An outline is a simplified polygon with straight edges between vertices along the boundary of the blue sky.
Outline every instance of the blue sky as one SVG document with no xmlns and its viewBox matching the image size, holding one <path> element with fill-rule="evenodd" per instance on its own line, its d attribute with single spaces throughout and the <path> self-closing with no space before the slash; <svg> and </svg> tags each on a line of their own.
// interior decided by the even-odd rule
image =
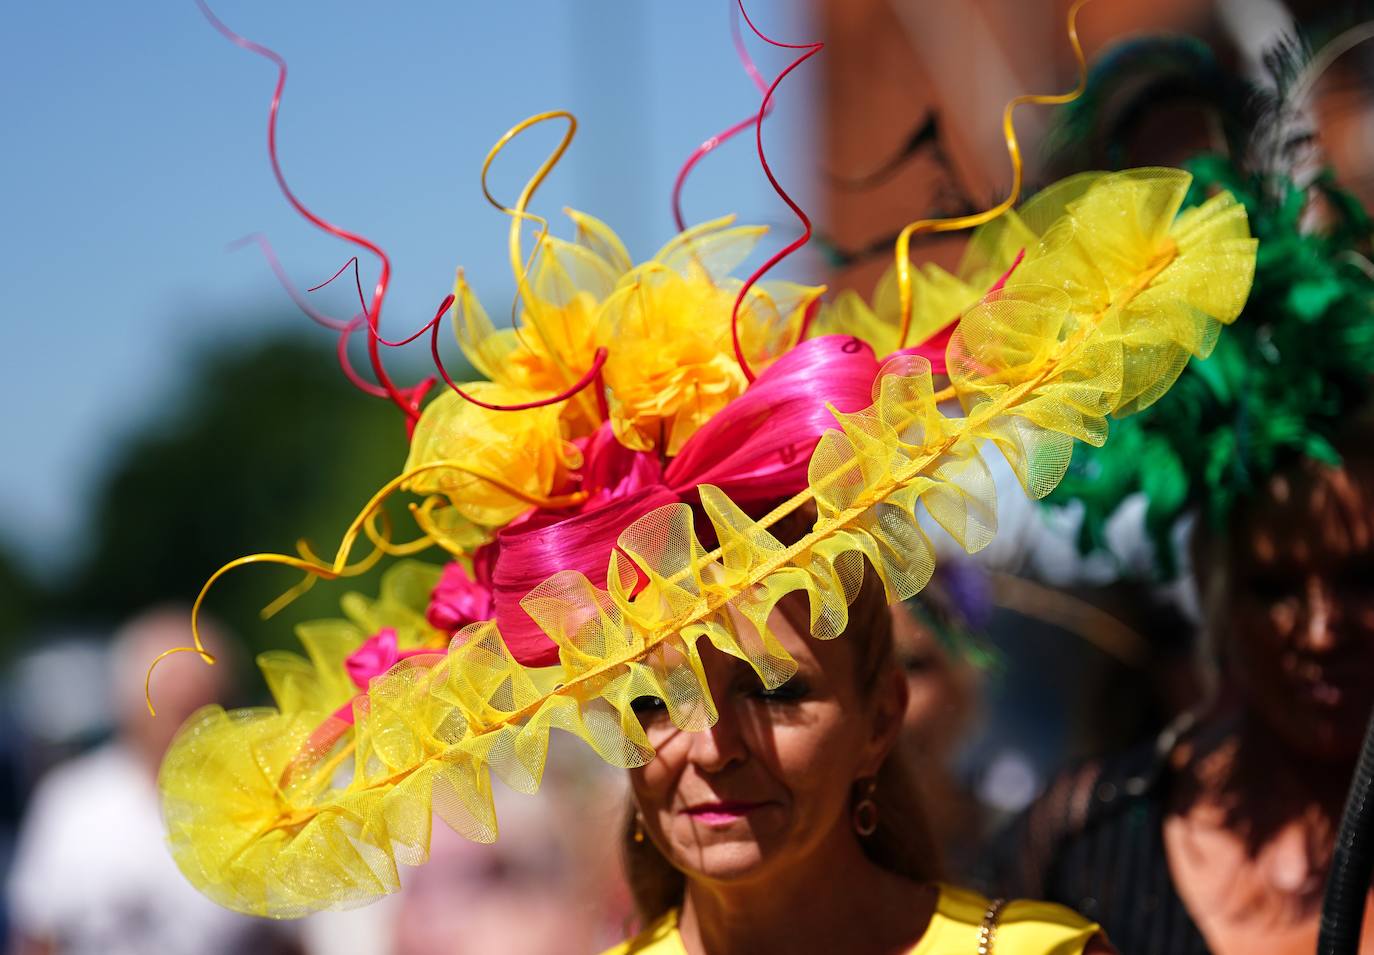
<svg viewBox="0 0 1374 955">
<path fill-rule="evenodd" d="M 7 13 L 7 54 L 0 62 L 0 110 L 7 134 L 0 155 L 0 269 L 7 300 L 3 391 L 5 452 L 0 458 L 0 537 L 47 571 L 58 570 L 78 545 L 88 495 L 112 449 L 167 398 L 179 382 L 178 360 L 196 343 L 261 333 L 263 315 L 288 315 L 287 303 L 258 253 L 224 248 L 249 232 L 265 232 L 301 286 L 327 278 L 352 252 L 295 217 L 275 188 L 265 153 L 265 121 L 275 73 L 271 64 L 228 43 L 205 22 L 191 0 L 132 4 L 55 2 L 14 5 Z M 538 210 L 554 216 L 566 204 L 594 213 L 618 230 L 636 256 L 651 254 L 673 231 L 667 200 L 676 167 L 699 142 L 757 106 L 758 97 L 730 46 L 727 0 L 676 3 L 635 0 L 522 0 L 518 3 L 417 0 L 402 4 L 220 0 L 214 8 L 234 29 L 281 52 L 291 66 L 279 131 L 287 179 L 316 211 L 373 239 L 391 254 L 395 270 L 383 331 L 408 332 L 430 317 L 461 263 L 494 316 L 503 313 L 513 285 L 504 261 L 504 219 L 481 200 L 477 174 L 486 149 L 509 125 L 536 111 L 566 106 L 583 122 L 572 151 L 541 192 Z M 737 211 L 745 220 L 792 225 L 758 168 L 750 144 L 738 140 L 703 163 L 686 191 L 689 221 Z M 805 69 L 790 76 L 765 136 L 776 171 L 805 205 L 815 170 L 816 74 Z M 748 8 L 760 26 L 786 41 L 813 39 L 802 3 L 752 0 Z M 551 128 L 511 154 L 493 178 L 498 195 L 511 196 L 556 136 Z M 756 42 L 751 46 L 766 76 L 789 58 Z M 320 304 L 347 309 L 342 289 Z"/>
</svg>

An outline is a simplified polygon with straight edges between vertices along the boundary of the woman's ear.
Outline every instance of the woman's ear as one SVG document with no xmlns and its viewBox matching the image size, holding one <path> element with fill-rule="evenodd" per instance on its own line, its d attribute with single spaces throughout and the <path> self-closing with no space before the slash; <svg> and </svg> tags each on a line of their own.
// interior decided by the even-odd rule
<svg viewBox="0 0 1374 955">
<path fill-rule="evenodd" d="M 897 665 L 884 668 L 875 684 L 871 715 L 871 729 L 861 766 L 861 776 L 874 776 L 897 742 L 902 731 L 909 700 L 909 687 L 903 671 Z"/>
</svg>

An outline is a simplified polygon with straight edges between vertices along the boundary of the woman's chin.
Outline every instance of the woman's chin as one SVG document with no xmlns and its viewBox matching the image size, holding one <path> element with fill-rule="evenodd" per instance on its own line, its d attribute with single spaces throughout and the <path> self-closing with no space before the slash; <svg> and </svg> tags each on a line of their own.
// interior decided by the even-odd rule
<svg viewBox="0 0 1374 955">
<path fill-rule="evenodd" d="M 693 825 L 678 833 L 673 854 L 677 863 L 691 874 L 714 881 L 731 881 L 746 880 L 768 869 L 778 855 L 777 848 L 783 844 L 776 833 L 757 832 L 748 825 L 720 827 Z"/>
<path fill-rule="evenodd" d="M 1352 763 L 1358 758 L 1368 714 L 1374 702 L 1374 695 L 1367 685 L 1337 685 L 1329 687 L 1320 684 L 1301 692 L 1293 691 L 1277 694 L 1251 704 L 1270 731 L 1296 752 L 1321 762 L 1341 764 Z"/>
<path fill-rule="evenodd" d="M 714 882 L 731 882 L 748 881 L 769 869 L 770 854 L 765 852 L 757 841 L 749 839 L 717 840 L 710 843 L 681 848 L 677 854 L 679 863 L 690 876 Z"/>
</svg>

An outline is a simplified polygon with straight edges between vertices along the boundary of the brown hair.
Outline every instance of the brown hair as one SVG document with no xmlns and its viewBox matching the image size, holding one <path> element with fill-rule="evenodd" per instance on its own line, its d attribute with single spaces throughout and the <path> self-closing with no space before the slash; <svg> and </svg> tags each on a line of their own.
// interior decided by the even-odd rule
<svg viewBox="0 0 1374 955">
<path fill-rule="evenodd" d="M 860 842 L 867 857 L 878 866 L 918 882 L 936 879 L 940 872 L 939 850 L 931 832 L 917 786 L 901 754 L 901 746 L 894 746 L 877 772 L 872 798 L 877 806 L 877 830 Z M 865 559 L 863 583 L 849 610 L 848 624 L 839 639 L 854 648 L 857 658 L 856 674 L 862 695 L 870 694 L 896 665 L 892 621 L 883 583 Z M 625 818 L 623 845 L 627 879 L 639 916 L 646 926 L 682 903 L 686 884 L 685 875 L 668 861 L 649 838 L 636 841 L 636 808 L 631 798 Z M 809 610 L 804 596 L 797 592 L 782 599 L 777 607 L 801 633 L 809 631 Z M 776 525 L 772 533 L 785 543 L 800 538 L 809 528 L 810 520 L 790 519 Z"/>
</svg>

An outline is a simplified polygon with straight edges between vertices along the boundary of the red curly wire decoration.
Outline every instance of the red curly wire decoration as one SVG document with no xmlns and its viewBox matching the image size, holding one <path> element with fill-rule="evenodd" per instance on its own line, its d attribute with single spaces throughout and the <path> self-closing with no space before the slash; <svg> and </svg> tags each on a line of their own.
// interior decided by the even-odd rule
<svg viewBox="0 0 1374 955">
<path fill-rule="evenodd" d="M 738 0 L 739 11 L 754 34 L 771 45 L 779 48 L 806 51 L 784 69 L 773 81 L 765 93 L 756 123 L 756 147 L 761 166 L 772 188 L 800 220 L 804 230 L 802 235 L 773 255 L 745 281 L 736 298 L 731 312 L 731 334 L 736 359 L 747 380 L 752 383 L 755 377 L 744 356 L 738 329 L 738 317 L 741 306 L 752 287 L 780 262 L 808 242 L 812 234 L 812 223 L 807 215 L 782 187 L 772 172 L 765 153 L 762 140 L 762 121 L 770 107 L 775 92 L 783 80 L 794 70 L 823 49 L 824 43 L 790 44 L 774 40 L 763 33 L 753 23 L 744 7 L 744 0 Z"/>
<path fill-rule="evenodd" d="M 364 321 L 364 316 L 361 312 L 348 321 L 333 318 L 314 308 L 295 285 L 285 270 L 266 236 L 260 233 L 254 233 L 228 245 L 231 250 L 253 243 L 257 244 L 278 281 L 298 308 L 311 320 L 324 327 L 338 333 L 338 362 L 344 375 L 356 388 L 372 397 L 390 399 L 386 390 L 365 380 L 354 368 L 347 354 L 347 343 L 350 336 Z M 328 284 L 327 282 L 307 290 L 313 291 Z"/>
<path fill-rule="evenodd" d="M 430 330 L 431 356 L 445 383 L 464 400 L 488 410 L 497 411 L 522 411 L 546 406 L 570 399 L 594 382 L 598 383 L 598 404 L 605 418 L 604 389 L 600 386 L 601 372 L 609 354 L 605 347 L 600 347 L 596 350 L 591 367 L 580 379 L 563 392 L 553 396 L 515 405 L 498 405 L 482 401 L 463 391 L 452 379 L 445 367 L 440 356 L 438 339 L 439 321 L 452 300 L 452 295 L 438 314 Z"/>
<path fill-rule="evenodd" d="M 687 227 L 682 210 L 681 199 L 685 181 L 700 161 L 716 148 L 751 126 L 761 121 L 762 116 L 771 111 L 771 103 L 766 103 L 764 114 L 752 114 L 706 140 L 692 152 L 677 173 L 672 190 L 671 201 L 674 220 L 678 231 L 684 231 Z M 749 54 L 740 31 L 738 9 L 732 1 L 730 5 L 731 16 L 730 21 L 732 38 L 736 53 L 746 71 L 761 95 L 767 93 L 768 87 Z"/>
<path fill-rule="evenodd" d="M 277 66 L 278 75 L 269 110 L 268 129 L 268 149 L 272 172 L 280 190 L 296 212 L 319 229 L 372 253 L 380 262 L 380 274 L 369 306 L 365 308 L 363 317 L 369 331 L 368 352 L 373 371 L 383 392 L 406 414 L 410 427 L 419 418 L 418 397 L 427 388 L 423 383 L 405 391 L 399 390 L 384 368 L 379 349 L 380 344 L 394 344 L 381 339 L 379 331 L 381 309 L 391 277 L 391 262 L 384 250 L 363 236 L 330 223 L 313 212 L 294 194 L 286 180 L 279 161 L 276 138 L 278 113 L 288 71 L 286 61 L 274 51 L 235 32 L 219 19 L 204 0 L 196 0 L 199 9 L 215 29 L 236 45 L 268 60 Z M 412 341 L 427 330 L 422 329 L 406 341 Z"/>
</svg>

